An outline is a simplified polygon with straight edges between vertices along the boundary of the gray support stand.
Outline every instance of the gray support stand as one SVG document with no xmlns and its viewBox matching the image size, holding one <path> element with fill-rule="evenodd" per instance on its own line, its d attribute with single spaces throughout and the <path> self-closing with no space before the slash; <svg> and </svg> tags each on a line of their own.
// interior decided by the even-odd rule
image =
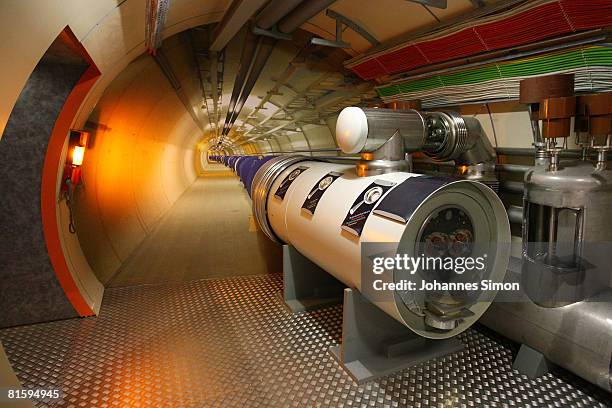
<svg viewBox="0 0 612 408">
<path fill-rule="evenodd" d="M 463 350 L 465 346 L 462 342 L 454 338 L 442 340 L 426 339 L 418 335 L 385 313 L 362 296 L 356 289 L 344 289 L 342 340 L 340 345 L 331 347 L 330 352 L 356 382 L 360 384 L 424 362 L 434 358 L 439 357 Z"/>
<path fill-rule="evenodd" d="M 342 293 L 345 286 L 328 273 L 298 252 L 293 246 L 287 245 L 283 245 L 283 276 L 284 278 L 283 299 L 288 308 L 295 313 L 341 303 L 342 299 Z"/>
<path fill-rule="evenodd" d="M 550 371 L 551 364 L 542 353 L 524 344 L 522 344 L 514 360 L 512 368 L 532 379 L 539 377 L 546 374 Z"/>
</svg>

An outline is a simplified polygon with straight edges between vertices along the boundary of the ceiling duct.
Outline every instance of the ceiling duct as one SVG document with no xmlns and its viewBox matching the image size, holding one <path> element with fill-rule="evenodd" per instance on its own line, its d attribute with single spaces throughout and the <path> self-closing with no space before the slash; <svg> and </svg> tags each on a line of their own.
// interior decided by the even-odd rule
<svg viewBox="0 0 612 408">
<path fill-rule="evenodd" d="M 272 0 L 256 18 L 257 26 L 263 29 L 267 30 L 273 27 L 278 21 L 289 13 L 302 3 L 305 0 Z"/>
<path fill-rule="evenodd" d="M 223 129 L 223 134 L 226 134 L 226 129 L 237 102 L 243 90 L 243 85 L 251 67 L 256 52 L 259 44 L 256 36 L 249 30 L 247 30 L 242 50 L 239 68 L 235 78 L 234 84 Z"/>
<path fill-rule="evenodd" d="M 241 58 L 240 67 L 233 90 L 222 135 L 227 135 L 238 116 L 269 57 L 277 40 L 267 37 L 260 37 L 255 52 L 256 56 L 246 59 L 245 54 L 250 54 L 245 48 L 254 48 L 245 43 Z M 261 28 L 267 29 L 278 23 L 278 30 L 284 33 L 290 33 L 314 16 L 336 1 L 334 0 L 309 0 L 301 2 L 294 0 L 275 1 L 263 10 L 258 17 L 258 24 L 263 20 Z M 288 15 L 284 17 L 280 13 L 289 11 Z M 293 9 L 291 7 L 294 3 L 299 5 Z M 238 98 L 234 98 L 235 94 L 239 94 Z M 244 79 L 247 74 L 246 82 Z"/>
<path fill-rule="evenodd" d="M 294 31 L 317 14 L 335 2 L 337 0 L 311 0 L 302 3 L 294 10 L 280 20 L 278 24 L 278 30 L 283 33 L 290 33 Z"/>
<path fill-rule="evenodd" d="M 225 13 L 222 19 L 217 26 L 210 47 L 210 51 L 220 52 L 227 44 L 259 9 L 268 1 L 266 0 L 234 0 Z"/>
<path fill-rule="evenodd" d="M 244 84 L 242 92 L 235 106 L 229 119 L 226 134 L 229 130 L 237 118 L 258 78 L 274 48 L 277 40 L 267 37 L 260 37 L 257 49 L 257 54 L 250 69 L 248 78 Z"/>
</svg>

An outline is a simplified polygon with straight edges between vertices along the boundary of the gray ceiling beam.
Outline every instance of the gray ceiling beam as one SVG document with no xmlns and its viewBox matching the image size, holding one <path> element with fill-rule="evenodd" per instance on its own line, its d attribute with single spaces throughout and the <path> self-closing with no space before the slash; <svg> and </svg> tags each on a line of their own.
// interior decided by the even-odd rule
<svg viewBox="0 0 612 408">
<path fill-rule="evenodd" d="M 294 97 L 284 104 L 273 113 L 259 123 L 259 127 L 263 125 L 268 121 L 272 119 L 277 115 L 282 112 L 286 110 L 290 104 L 296 101 L 301 98 L 304 98 L 307 93 L 320 84 L 319 83 L 331 75 L 327 72 L 317 77 L 315 81 L 313 81 L 303 90 L 298 93 Z"/>
<path fill-rule="evenodd" d="M 336 35 L 334 41 L 320 38 L 312 38 L 310 43 L 314 44 L 333 47 L 344 48 L 351 48 L 350 44 L 342 40 L 343 25 L 351 29 L 369 42 L 373 46 L 379 45 L 379 41 L 364 28 L 352 20 L 345 16 L 330 9 L 326 9 L 326 15 L 336 21 Z"/>
<path fill-rule="evenodd" d="M 430 7 L 442 9 L 446 9 L 447 7 L 447 0 L 407 0 L 412 2 Z"/>
<path fill-rule="evenodd" d="M 278 22 L 278 30 L 282 33 L 291 33 L 320 12 L 332 4 L 337 0 L 309 0 L 302 3 Z"/>
<path fill-rule="evenodd" d="M 211 51 L 221 51 L 238 32 L 259 9 L 267 3 L 267 0 L 234 0 L 226 11 L 221 21 L 215 30 L 210 48 Z"/>
<path fill-rule="evenodd" d="M 299 5 L 304 0 L 272 0 L 261 12 L 256 18 L 257 26 L 265 30 L 272 28 L 281 18 L 285 16 Z"/>
</svg>

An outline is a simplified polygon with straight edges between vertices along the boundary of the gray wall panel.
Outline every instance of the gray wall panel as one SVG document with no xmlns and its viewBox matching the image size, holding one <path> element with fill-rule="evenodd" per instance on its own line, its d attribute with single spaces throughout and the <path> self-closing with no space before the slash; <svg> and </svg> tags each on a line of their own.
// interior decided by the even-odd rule
<svg viewBox="0 0 612 408">
<path fill-rule="evenodd" d="M 64 293 L 57 280 L 48 255 L 43 233 L 40 197 L 42 171 L 48 141 L 58 115 L 67 97 L 86 67 L 41 61 L 31 75 L 10 116 L 0 143 L 0 188 L 2 192 L 0 211 L 0 305 L 0 327 L 5 327 L 75 317 L 76 313 Z"/>
</svg>

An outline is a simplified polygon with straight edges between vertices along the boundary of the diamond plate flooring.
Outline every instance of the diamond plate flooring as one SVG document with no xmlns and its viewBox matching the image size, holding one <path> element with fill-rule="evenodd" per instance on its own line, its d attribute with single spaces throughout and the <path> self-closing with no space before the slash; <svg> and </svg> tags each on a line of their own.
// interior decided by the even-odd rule
<svg viewBox="0 0 612 408">
<path fill-rule="evenodd" d="M 341 305 L 291 316 L 275 294 L 281 289 L 281 277 L 275 274 L 159 285 L 134 286 L 107 290 L 99 317 L 67 320 L 0 330 L 0 339 L 19 378 L 26 388 L 60 388 L 64 394 L 59 401 L 35 401 L 37 406 L 101 407 L 310 407 L 320 406 L 365 407 L 486 407 L 493 406 L 524 407 L 529 406 L 580 407 L 611 406 L 610 395 L 562 370 L 531 381 L 511 369 L 514 346 L 482 328 L 468 330 L 459 337 L 468 346 L 465 351 L 428 362 L 362 386 L 355 385 L 328 353 L 328 348 L 339 341 L 341 334 Z"/>
</svg>

